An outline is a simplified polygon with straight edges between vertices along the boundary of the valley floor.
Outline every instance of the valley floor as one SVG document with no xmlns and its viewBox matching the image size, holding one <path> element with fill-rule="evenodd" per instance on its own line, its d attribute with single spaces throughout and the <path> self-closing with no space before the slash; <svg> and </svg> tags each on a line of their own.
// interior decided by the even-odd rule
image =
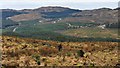
<svg viewBox="0 0 120 68">
<path fill-rule="evenodd" d="M 118 43 L 116 42 L 60 42 L 52 41 L 42 40 L 34 39 L 22 38 L 14 37 L 2 36 L 0 42 L 0 46 L 1 44 L 0 50 L 2 50 L 2 62 L 1 62 L 3 66 L 19 66 L 17 67 L 24 66 L 116 66 L 118 63 Z M 82 50 L 84 52 L 83 56 L 80 56 L 82 53 L 78 51 Z M 58 46 L 61 45 L 62 47 L 60 51 L 58 50 Z"/>
</svg>

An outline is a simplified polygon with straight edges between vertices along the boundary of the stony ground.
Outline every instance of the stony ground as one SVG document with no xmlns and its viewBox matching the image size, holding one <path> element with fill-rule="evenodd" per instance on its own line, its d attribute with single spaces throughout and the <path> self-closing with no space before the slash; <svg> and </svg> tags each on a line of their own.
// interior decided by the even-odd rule
<svg viewBox="0 0 120 68">
<path fill-rule="evenodd" d="M 35 39 L 21 38 L 14 37 L 2 36 L 0 42 L 0 46 L 1 44 L 0 50 L 2 50 L 2 65 L 7 66 L 114 66 L 118 64 L 119 64 L 118 61 L 119 60 L 118 55 L 118 43 L 116 42 L 59 42 L 53 41 L 39 40 Z M 78 53 L 81 49 L 84 52 L 83 57 L 78 54 L 80 54 L 82 53 Z M 60 51 L 58 50 L 58 46 L 61 45 L 62 45 L 62 50 Z"/>
</svg>

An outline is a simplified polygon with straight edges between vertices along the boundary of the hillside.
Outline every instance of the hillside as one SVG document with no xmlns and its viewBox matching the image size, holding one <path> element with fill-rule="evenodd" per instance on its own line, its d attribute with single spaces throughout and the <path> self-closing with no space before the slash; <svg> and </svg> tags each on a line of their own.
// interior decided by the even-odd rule
<svg viewBox="0 0 120 68">
<path fill-rule="evenodd" d="M 2 14 L 2 19 L 6 19 L 6 18 L 10 17 L 21 14 L 26 14 L 26 12 L 23 12 L 11 9 L 1 9 L 2 11 L 1 10 Z"/>
<path fill-rule="evenodd" d="M 66 7 L 54 6 L 46 6 L 48 7 L 43 7 L 37 8 L 32 10 L 32 12 L 61 12 L 72 11 L 76 11 L 80 12 L 80 10 L 73 9 Z"/>
<path fill-rule="evenodd" d="M 109 40 L 116 39 L 117 39 L 117 32 L 116 30 L 120 27 L 118 21 L 118 11 L 119 9 L 102 8 L 90 10 L 83 10 L 73 9 L 65 7 L 53 6 L 49 6 L 45 7 L 42 7 L 34 9 L 26 9 L 20 10 L 6 9 L 2 9 L 2 27 L 0 27 L 3 32 L 2 34 L 5 35 L 11 35 L 25 37 L 38 38 L 54 40 L 59 36 L 57 35 L 63 36 L 61 37 L 69 38 L 67 37 L 73 38 L 74 35 L 74 38 L 78 37 L 81 38 L 87 38 L 84 36 L 89 34 L 87 31 L 87 34 L 83 34 L 81 32 L 78 32 L 78 34 L 72 34 L 74 31 L 73 32 L 71 31 L 75 29 L 78 30 L 85 30 L 88 28 L 90 28 L 91 30 L 89 31 L 92 31 L 92 27 L 93 28 L 100 27 L 103 32 L 99 32 L 99 37 L 106 40 L 107 39 L 111 39 Z M 96 38 L 96 35 L 98 33 L 93 32 L 92 33 L 95 37 L 89 36 L 90 40 L 92 39 L 90 38 Z M 106 34 L 109 34 L 104 36 L 106 37 L 104 39 L 103 35 L 105 34 L 103 34 L 106 29 L 108 33 Z M 116 32 L 114 33 L 110 31 L 114 29 Z M 69 36 L 68 30 L 72 35 Z M 112 37 L 108 36 L 109 35 L 112 35 Z M 66 33 L 68 34 L 64 34 L 64 31 L 65 33 L 68 32 Z M 68 36 L 66 37 L 64 36 L 66 35 Z M 81 36 L 78 35 L 81 34 L 83 35 L 79 35 Z M 59 40 L 57 40 L 57 41 L 61 41 Z M 63 33 L 61 33 L 62 31 Z M 68 42 L 68 39 L 67 40 Z"/>
<path fill-rule="evenodd" d="M 37 13 L 30 13 L 28 14 L 24 14 L 16 15 L 8 18 L 11 20 L 16 21 L 14 22 L 25 21 L 34 20 L 42 18 L 41 17 L 41 15 Z"/>
<path fill-rule="evenodd" d="M 26 38 L 10 37 L 6 36 L 2 36 L 1 38 L 0 36 L 2 44 L 1 42 L 0 44 L 2 47 L 1 46 L 0 50 L 2 50 L 2 64 L 4 67 L 9 66 L 18 66 L 16 67 L 23 66 L 115 66 L 119 64 L 118 61 L 118 43 L 116 42 L 60 42 L 44 40 L 32 39 Z M 59 52 L 58 47 L 60 45 L 62 46 L 62 50 L 60 50 Z M 79 50 L 81 50 L 85 53 L 83 53 Z M 83 54 L 83 57 L 82 55 Z"/>
<path fill-rule="evenodd" d="M 102 27 L 102 28 L 98 25 L 95 23 L 89 23 L 73 22 L 70 23 L 66 22 L 53 23 L 49 23 L 45 24 L 41 22 L 37 22 L 40 20 L 27 21 L 23 21 L 16 23 L 18 22 L 14 22 L 10 20 L 5 20 L 3 25 L 4 27 L 4 29 L 2 29 L 2 35 L 13 36 L 24 37 L 29 38 L 27 37 L 32 38 L 34 38 L 47 40 L 62 41 L 112 41 L 116 42 L 120 41 L 120 39 L 118 39 L 118 32 L 116 28 L 114 29 L 110 29 Z M 106 34 L 103 33 L 106 32 Z M 86 37 L 87 36 L 89 37 Z"/>
<path fill-rule="evenodd" d="M 118 29 L 102 29 L 98 27 L 88 28 L 90 27 L 88 27 L 86 28 L 72 29 L 67 30 L 65 31 L 61 31 L 62 34 L 67 35 L 79 37 L 87 37 L 85 38 L 89 37 L 100 38 L 113 38 L 120 39 L 120 36 L 118 34 Z"/>
<path fill-rule="evenodd" d="M 106 23 L 117 23 L 118 11 L 119 9 L 102 8 L 91 10 L 82 10 L 72 9 L 64 7 L 54 6 L 49 6 L 47 7 L 42 7 L 34 9 L 29 9 L 17 10 L 7 9 L 3 9 L 2 14 L 3 14 L 3 18 L 11 17 L 11 18 L 13 21 L 12 17 L 13 15 L 13 19 L 15 17 L 14 16 L 17 17 L 14 15 L 19 15 L 19 17 L 22 16 L 20 17 L 24 16 L 21 14 L 25 14 L 25 12 L 27 17 L 27 14 L 36 13 L 39 15 L 39 14 L 43 14 L 42 17 L 45 18 L 49 18 L 54 20 L 54 18 L 56 22 L 58 18 L 63 18 L 62 22 L 63 21 L 64 22 L 68 21 L 69 22 L 86 22 L 87 19 L 87 22 L 94 22 L 103 24 Z M 21 21 L 23 20 L 18 20 Z"/>
</svg>

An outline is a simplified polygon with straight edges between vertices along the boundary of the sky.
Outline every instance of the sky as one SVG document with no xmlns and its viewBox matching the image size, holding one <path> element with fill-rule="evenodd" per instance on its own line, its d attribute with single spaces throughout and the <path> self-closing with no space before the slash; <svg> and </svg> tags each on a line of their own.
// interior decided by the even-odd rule
<svg viewBox="0 0 120 68">
<path fill-rule="evenodd" d="M 108 8 L 113 8 L 113 9 L 118 7 L 118 4 L 119 0 L 0 0 L 0 9 L 14 9 L 18 10 L 25 9 L 33 9 L 41 7 L 52 6 L 57 6 L 68 7 L 73 9 L 88 10 L 92 9 L 105 8 L 105 7 Z"/>
</svg>

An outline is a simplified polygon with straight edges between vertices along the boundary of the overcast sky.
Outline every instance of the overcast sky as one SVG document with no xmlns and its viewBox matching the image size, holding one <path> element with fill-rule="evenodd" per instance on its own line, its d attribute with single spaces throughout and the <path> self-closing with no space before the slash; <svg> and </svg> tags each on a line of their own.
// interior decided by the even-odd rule
<svg viewBox="0 0 120 68">
<path fill-rule="evenodd" d="M 119 0 L 102 0 L 104 1 L 98 0 L 20 0 L 22 1 L 16 0 L 0 0 L 0 9 L 9 9 L 7 8 L 12 9 L 18 9 L 16 10 L 25 9 L 32 9 L 41 7 L 46 6 L 56 6 L 69 7 L 70 8 L 83 10 L 88 9 L 94 9 L 106 7 L 107 8 L 117 8 L 118 6 L 118 4 Z"/>
</svg>

